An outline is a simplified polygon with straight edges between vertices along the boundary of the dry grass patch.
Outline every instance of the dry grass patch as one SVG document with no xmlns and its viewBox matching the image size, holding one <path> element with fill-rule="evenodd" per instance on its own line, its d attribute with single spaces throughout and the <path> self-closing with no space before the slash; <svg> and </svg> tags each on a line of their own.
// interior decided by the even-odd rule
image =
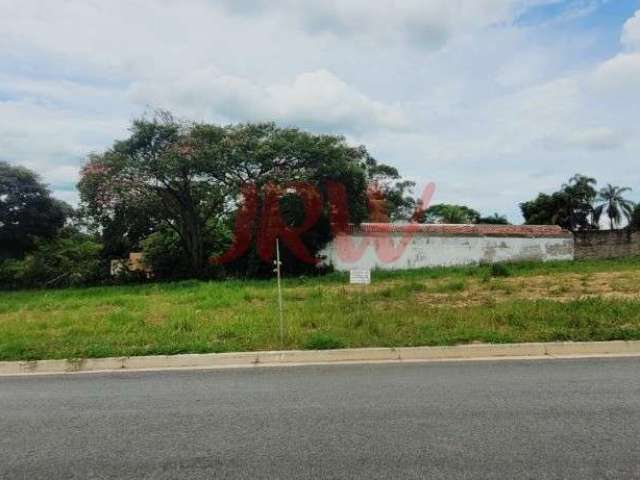
<svg viewBox="0 0 640 480">
<path fill-rule="evenodd" d="M 640 299 L 640 271 L 638 272 L 604 272 L 585 275 L 566 273 L 560 274 L 505 278 L 477 279 L 467 280 L 464 290 L 447 293 L 447 284 L 440 281 L 425 282 L 427 292 L 418 294 L 415 301 L 425 305 L 434 306 L 467 307 L 473 305 L 487 305 L 515 300 L 548 300 L 566 302 L 582 298 L 595 297 L 618 299 Z"/>
</svg>

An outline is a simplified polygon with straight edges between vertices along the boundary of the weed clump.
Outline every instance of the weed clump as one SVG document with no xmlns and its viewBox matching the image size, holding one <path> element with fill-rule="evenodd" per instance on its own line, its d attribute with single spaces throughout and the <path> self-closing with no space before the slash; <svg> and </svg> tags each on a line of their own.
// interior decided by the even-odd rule
<svg viewBox="0 0 640 480">
<path fill-rule="evenodd" d="M 491 265 L 490 274 L 493 277 L 509 277 L 512 273 L 510 269 L 506 264 L 502 263 L 495 263 Z"/>
<path fill-rule="evenodd" d="M 345 347 L 345 343 L 340 339 L 330 334 L 321 332 L 315 332 L 308 337 L 304 343 L 304 349 L 309 350 L 322 350 L 339 349 Z"/>
</svg>

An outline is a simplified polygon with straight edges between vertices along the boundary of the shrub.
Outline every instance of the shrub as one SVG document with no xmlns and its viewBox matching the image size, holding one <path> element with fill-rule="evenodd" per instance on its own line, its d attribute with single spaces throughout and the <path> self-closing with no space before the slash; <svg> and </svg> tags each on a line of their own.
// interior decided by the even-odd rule
<svg viewBox="0 0 640 480">
<path fill-rule="evenodd" d="M 151 268 L 155 277 L 160 279 L 175 278 L 184 278 L 188 277 L 189 265 L 177 234 L 170 230 L 154 232 L 141 242 L 144 255 L 144 261 L 147 266 Z"/>
<path fill-rule="evenodd" d="M 0 268 L 0 285 L 5 288 L 34 287 L 42 288 L 51 287 L 63 287 L 83 285 L 97 282 L 106 276 L 106 270 L 100 260 L 100 253 L 102 246 L 86 235 L 73 231 L 63 231 L 60 235 L 52 240 L 35 240 L 35 249 L 22 260 L 10 260 L 3 262 Z"/>
<path fill-rule="evenodd" d="M 315 332 L 307 338 L 304 344 L 304 349 L 309 350 L 325 350 L 345 348 L 345 344 L 342 340 L 327 333 L 319 332 Z"/>
<path fill-rule="evenodd" d="M 507 265 L 503 263 L 495 263 L 491 265 L 491 268 L 490 272 L 492 277 L 507 277 L 511 276 L 511 271 Z"/>
<path fill-rule="evenodd" d="M 7 259 L 9 260 L 0 261 L 0 288 L 15 288 L 19 286 L 17 283 L 17 276 L 20 270 L 20 260 Z"/>
<path fill-rule="evenodd" d="M 186 251 L 177 233 L 172 230 L 161 230 L 150 235 L 141 242 L 142 250 L 144 254 L 144 262 L 152 271 L 155 278 L 162 279 L 188 279 L 202 275 L 206 278 L 216 278 L 221 276 L 223 272 L 221 267 L 208 264 L 202 273 L 193 272 L 192 265 L 187 256 Z M 206 233 L 205 251 L 212 256 L 221 252 L 229 242 L 229 235 L 227 230 L 219 225 L 210 224 Z"/>
</svg>

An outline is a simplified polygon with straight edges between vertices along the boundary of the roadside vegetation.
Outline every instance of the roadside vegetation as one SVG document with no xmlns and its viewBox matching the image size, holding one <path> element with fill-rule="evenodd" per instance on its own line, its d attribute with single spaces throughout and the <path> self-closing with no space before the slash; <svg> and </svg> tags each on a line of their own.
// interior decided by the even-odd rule
<svg viewBox="0 0 640 480">
<path fill-rule="evenodd" d="M 640 339 L 640 257 L 621 260 L 515 264 L 500 266 L 477 266 L 396 272 L 374 272 L 372 285 L 367 287 L 348 285 L 347 275 L 335 273 L 322 277 L 286 279 L 284 285 L 286 336 L 284 346 L 279 342 L 277 295 L 274 280 L 187 281 L 124 286 L 0 292 L 0 360 L 18 360 L 266 350 L 275 349 L 316 349 L 350 347 L 442 345 L 486 342 L 574 341 Z"/>
<path fill-rule="evenodd" d="M 0 360 L 22 360 L 308 348 L 313 349 L 380 346 L 442 345 L 475 342 L 640 339 L 640 259 L 572 263 L 495 265 L 396 272 L 374 272 L 374 284 L 366 288 L 348 285 L 347 276 L 318 269 L 313 260 L 339 229 L 365 222 L 400 222 L 454 224 L 509 224 L 508 219 L 498 213 L 487 216 L 468 205 L 431 204 L 413 196 L 415 184 L 404 178 L 395 167 L 375 160 L 365 146 L 350 145 L 343 136 L 315 134 L 270 123 L 219 125 L 177 119 L 163 111 L 133 121 L 128 137 L 117 141 L 104 151 L 88 155 L 80 172 L 78 205 L 74 208 L 55 198 L 36 172 L 0 161 Z M 577 173 L 552 194 L 542 194 L 519 205 L 526 225 L 558 225 L 575 232 L 597 230 L 606 222 L 611 229 L 640 229 L 640 207 L 627 199 L 630 189 L 613 185 L 599 189 L 597 179 Z M 286 339 L 281 343 L 273 268 L 276 238 L 281 247 L 285 292 Z"/>
<path fill-rule="evenodd" d="M 364 145 L 351 145 L 340 135 L 319 135 L 296 128 L 282 128 L 273 123 L 221 125 L 177 119 L 169 112 L 159 111 L 133 121 L 129 135 L 100 152 L 87 155 L 77 185 L 79 204 L 74 208 L 55 198 L 36 172 L 0 161 L 0 290 L 91 286 L 172 280 L 238 278 L 267 278 L 272 274 L 273 248 L 277 237 L 281 239 L 281 254 L 287 275 L 311 275 L 319 273 L 312 260 L 333 238 L 336 228 L 343 229 L 349 224 L 398 222 L 456 224 L 509 224 L 509 219 L 498 213 L 487 215 L 470 206 L 446 203 L 432 204 L 414 196 L 415 183 L 403 177 L 396 167 L 376 160 Z M 593 231 L 606 224 L 612 229 L 640 229 L 640 207 L 628 199 L 632 189 L 611 185 L 599 189 L 597 179 L 577 173 L 552 194 L 542 194 L 519 205 L 525 225 L 557 225 L 572 231 Z M 298 233 L 284 235 L 286 227 Z M 131 252 L 138 261 L 128 262 Z"/>
</svg>

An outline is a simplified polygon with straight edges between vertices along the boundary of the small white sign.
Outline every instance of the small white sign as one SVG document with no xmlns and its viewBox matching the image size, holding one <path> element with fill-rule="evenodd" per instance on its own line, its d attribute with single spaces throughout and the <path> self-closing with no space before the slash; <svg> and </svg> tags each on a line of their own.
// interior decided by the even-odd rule
<svg viewBox="0 0 640 480">
<path fill-rule="evenodd" d="M 367 269 L 368 270 L 350 270 L 350 284 L 360 284 L 367 285 L 371 283 L 371 271 Z"/>
</svg>

